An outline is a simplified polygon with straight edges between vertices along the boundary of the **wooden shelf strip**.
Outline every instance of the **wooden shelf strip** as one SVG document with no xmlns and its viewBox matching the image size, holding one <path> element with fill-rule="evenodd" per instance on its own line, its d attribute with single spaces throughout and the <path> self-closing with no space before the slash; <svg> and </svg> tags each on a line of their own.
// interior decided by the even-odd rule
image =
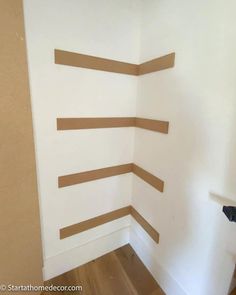
<svg viewBox="0 0 236 295">
<path fill-rule="evenodd" d="M 175 57 L 175 53 L 171 53 L 167 55 L 145 62 L 139 65 L 135 64 L 129 63 L 108 59 L 77 53 L 57 49 L 56 48 L 54 52 L 55 60 L 55 64 L 58 64 L 71 66 L 84 68 L 97 70 L 111 72 L 133 75 L 137 76 L 174 67 Z"/>
<path fill-rule="evenodd" d="M 71 66 L 84 68 L 97 70 L 111 72 L 126 74 L 131 75 L 137 75 L 139 74 L 139 70 L 138 65 L 109 59 L 107 59 L 93 56 L 71 52 L 55 49 L 55 63 L 58 64 Z"/>
<path fill-rule="evenodd" d="M 168 134 L 169 127 L 169 123 L 168 121 L 164 121 L 149 119 L 140 118 L 136 118 L 135 121 L 135 127 L 136 127 L 153 131 L 159 132 L 161 133 Z"/>
<path fill-rule="evenodd" d="M 138 166 L 132 163 L 128 163 L 130 164 L 126 164 L 115 166 L 92 170 L 78 173 L 61 176 L 58 177 L 58 187 L 60 188 L 78 184 L 91 181 L 109 177 L 128 173 L 132 172 L 146 182 L 161 192 L 163 192 L 164 188 L 164 183 L 162 180 L 155 176 Z"/>
<path fill-rule="evenodd" d="M 130 206 L 127 206 L 111 212 L 92 218 L 82 222 L 65 227 L 61 229 L 60 230 L 60 239 L 64 239 L 65 238 L 79 233 L 90 229 L 108 222 L 110 222 L 117 219 L 125 216 L 130 214 Z"/>
<path fill-rule="evenodd" d="M 65 130 L 84 129 L 88 129 L 105 128 L 126 127 L 134 127 L 135 125 L 135 118 L 133 117 L 107 117 L 101 118 L 57 118 L 57 130 Z"/>
<path fill-rule="evenodd" d="M 133 164 L 132 172 L 146 182 L 158 190 L 158 191 L 163 192 L 164 190 L 164 182 L 160 179 L 152 174 L 143 169 L 135 164 Z"/>
<path fill-rule="evenodd" d="M 128 206 L 110 212 L 93 218 L 87 220 L 82 222 L 65 227 L 60 229 L 60 239 L 63 239 L 82 232 L 93 228 L 106 223 L 110 222 L 128 215 L 131 215 L 143 228 L 157 244 L 159 241 L 159 234 L 132 206 Z"/>
<path fill-rule="evenodd" d="M 130 211 L 131 216 L 139 223 L 142 227 L 151 237 L 156 243 L 159 243 L 159 233 L 143 218 L 134 207 L 131 206 Z"/>
<path fill-rule="evenodd" d="M 139 75 L 141 75 L 145 74 L 162 70 L 174 67 L 175 59 L 175 53 L 170 53 L 170 54 L 154 59 L 146 62 L 139 65 Z"/>
<path fill-rule="evenodd" d="M 83 172 L 67 175 L 58 177 L 58 186 L 59 188 L 73 185 L 86 182 L 100 179 L 109 177 L 128 173 L 132 172 L 133 163 L 128 163 L 130 164 L 127 164 L 116 166 L 109 167 Z"/>
<path fill-rule="evenodd" d="M 57 118 L 57 130 L 69 130 L 88 129 L 105 128 L 136 127 L 145 129 L 158 132 L 167 134 L 169 127 L 169 122 L 157 120 L 140 118 L 130 117 L 96 117 L 94 118 Z"/>
</svg>

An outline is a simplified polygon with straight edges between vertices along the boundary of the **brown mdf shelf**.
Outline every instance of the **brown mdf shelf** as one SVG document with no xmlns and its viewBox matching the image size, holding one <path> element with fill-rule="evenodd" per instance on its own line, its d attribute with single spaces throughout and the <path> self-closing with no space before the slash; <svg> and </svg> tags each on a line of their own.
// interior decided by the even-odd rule
<svg viewBox="0 0 236 295">
<path fill-rule="evenodd" d="M 60 188 L 78 184 L 91 181 L 100 179 L 119 175 L 133 172 L 136 175 L 162 193 L 164 190 L 164 181 L 155 176 L 133 163 L 129 163 L 127 164 L 119 165 L 93 170 L 83 172 L 72 174 L 61 176 L 58 177 L 58 187 Z"/>
<path fill-rule="evenodd" d="M 98 216 L 69 226 L 60 229 L 60 239 L 63 239 L 73 235 L 77 234 L 95 227 L 117 219 L 121 218 L 130 214 L 130 206 L 128 206 L 103 214 Z"/>
<path fill-rule="evenodd" d="M 132 172 L 137 176 L 143 180 L 147 183 L 149 184 L 159 191 L 162 192 L 164 191 L 164 181 L 163 181 L 157 177 L 143 169 L 135 164 L 133 164 L 132 168 Z"/>
<path fill-rule="evenodd" d="M 147 74 L 153 72 L 159 71 L 174 67 L 175 63 L 175 53 L 172 53 L 153 59 L 149 61 L 143 63 L 139 65 L 139 75 L 142 75 Z"/>
<path fill-rule="evenodd" d="M 132 163 L 127 164 L 109 167 L 93 170 L 88 171 L 72 174 L 66 175 L 58 177 L 58 186 L 59 188 L 73 185 L 91 181 L 100 179 L 114 176 L 128 173 L 132 172 Z"/>
<path fill-rule="evenodd" d="M 135 118 L 133 117 L 95 117 L 91 118 L 57 118 L 57 130 L 69 130 L 88 129 L 107 128 L 111 128 L 130 127 L 134 127 L 135 125 Z"/>
<path fill-rule="evenodd" d="M 86 129 L 109 128 L 134 127 L 145 129 L 162 133 L 167 134 L 169 127 L 169 121 L 163 121 L 150 119 L 131 117 L 95 117 L 93 118 L 57 118 L 57 130 L 73 130 Z"/>
<path fill-rule="evenodd" d="M 78 53 L 55 49 L 54 54 L 55 60 L 55 64 L 65 65 L 90 69 L 111 72 L 124 74 L 133 75 L 137 76 L 170 68 L 174 67 L 175 57 L 175 53 L 171 53 L 143 63 L 139 65 L 130 63 L 113 60 L 94 56 L 82 54 Z"/>
<path fill-rule="evenodd" d="M 140 118 L 136 118 L 135 121 L 135 127 L 136 127 L 149 130 L 166 134 L 168 134 L 169 128 L 169 122 L 167 121 L 163 121 L 151 119 Z"/>
<path fill-rule="evenodd" d="M 159 234 L 147 221 L 135 208 L 131 206 L 130 209 L 130 213 L 131 215 L 139 224 L 149 235 L 156 243 L 159 243 Z"/>
<path fill-rule="evenodd" d="M 110 222 L 128 215 L 131 215 L 140 225 L 150 236 L 156 243 L 159 243 L 159 233 L 138 213 L 136 209 L 131 206 L 127 206 L 107 213 L 87 220 L 60 229 L 60 239 L 64 239 L 71 236 L 82 232 L 93 228 L 106 223 Z"/>
</svg>

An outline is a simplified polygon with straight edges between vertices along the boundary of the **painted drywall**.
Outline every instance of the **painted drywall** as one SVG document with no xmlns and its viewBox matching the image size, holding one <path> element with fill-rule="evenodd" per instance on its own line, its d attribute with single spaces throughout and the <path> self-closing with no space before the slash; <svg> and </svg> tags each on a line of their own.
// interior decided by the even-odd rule
<svg viewBox="0 0 236 295">
<path fill-rule="evenodd" d="M 0 2 L 0 33 L 1 37 L 0 56 L 0 93 L 1 97 L 0 118 L 0 190 L 1 198 L 0 215 L 1 217 L 0 228 L 1 237 L 0 242 L 0 283 L 2 292 L 4 284 L 7 289 L 5 294 L 13 294 L 8 288 L 8 285 L 16 286 L 29 285 L 41 286 L 43 282 L 42 271 L 42 253 L 38 195 L 37 188 L 35 156 L 32 125 L 32 118 L 26 52 L 23 10 L 22 0 L 16 0 L 12 1 L 6 0 Z M 23 291 L 14 292 L 20 294 L 26 294 Z M 41 292 L 35 292 L 37 295 Z"/>
<path fill-rule="evenodd" d="M 235 139 L 236 105 L 236 92 L 235 85 L 236 77 L 235 42 L 236 26 L 235 10 L 236 6 L 235 1 L 211 0 L 190 1 L 186 0 L 176 1 L 159 1 L 149 0 L 143 2 L 141 32 L 141 62 L 172 51 L 176 52 L 175 68 L 143 76 L 139 78 L 137 108 L 137 116 L 170 121 L 170 131 L 168 135 L 158 134 L 139 129 L 135 130 L 135 163 L 165 180 L 165 190 L 162 195 L 138 179 L 134 178 L 133 205 L 160 233 L 160 243 L 157 247 L 147 237 L 140 233 L 149 250 L 150 257 L 155 257 L 156 261 L 176 282 L 186 295 L 226 295 L 228 290 L 236 259 L 236 237 L 235 224 L 230 224 L 221 211 L 225 197 L 232 205 L 236 200 L 236 143 Z M 150 259 L 146 264 L 160 281 L 164 282 L 162 274 L 155 273 L 154 261 Z M 177 294 L 166 281 L 165 289 L 168 295 Z M 138 248 L 137 240 L 131 238 L 131 243 Z"/>
<path fill-rule="evenodd" d="M 59 229 L 66 226 L 103 214 L 131 204 L 132 178 L 130 174 L 112 177 L 59 189 L 57 182 L 57 176 L 133 162 L 134 128 L 123 128 L 90 130 L 56 131 L 56 117 L 90 117 L 135 116 L 137 89 L 137 77 L 78 68 L 54 64 L 54 48 L 59 49 L 118 60 L 137 64 L 139 55 L 139 7 L 137 1 L 133 0 L 112 1 L 82 0 L 42 0 L 24 0 L 24 7 L 32 99 L 33 118 L 37 157 L 37 167 L 39 187 L 43 240 L 45 280 L 64 271 L 67 265 L 60 264 L 57 258 L 61 260 L 64 252 L 66 258 L 68 251 L 73 254 L 69 261 L 78 261 L 72 249 L 129 226 L 130 221 L 129 216 L 63 240 L 59 240 Z M 110 245 L 115 244 L 111 238 L 107 244 L 107 251 L 112 250 Z M 117 236 L 117 247 L 121 245 L 119 236 Z M 91 252 L 90 259 L 95 257 Z"/>
<path fill-rule="evenodd" d="M 132 204 L 160 233 L 160 244 L 156 245 L 138 225 L 131 220 L 130 242 L 165 290 L 168 295 L 184 294 L 193 295 L 225 295 L 229 286 L 236 259 L 235 226 L 229 223 L 220 210 L 226 198 L 230 204 L 235 200 L 235 170 L 236 166 L 234 126 L 235 118 L 235 63 L 234 59 L 235 45 L 235 5 L 233 1 L 212 0 L 188 1 L 164 1 L 144 0 L 141 5 L 138 1 L 105 1 L 25 0 L 24 2 L 36 148 L 44 250 L 45 278 L 49 278 L 81 263 L 77 257 L 86 247 L 106 240 L 107 248 L 101 246 L 100 253 L 127 242 L 126 230 L 130 223 L 130 218 L 125 218 L 64 240 L 59 241 L 59 228 L 128 205 L 132 198 Z M 176 52 L 176 68 L 138 77 L 129 76 L 55 65 L 53 61 L 54 48 L 94 55 L 129 62 L 139 63 L 172 52 Z M 140 129 L 135 130 L 135 150 L 133 158 L 134 129 L 81 130 L 77 131 L 56 132 L 56 117 L 103 116 L 134 116 L 137 98 L 137 116 L 170 121 L 170 133 L 166 135 Z M 129 174 L 60 189 L 56 188 L 59 175 L 126 163 L 133 161 L 165 181 L 165 192 L 161 194 L 134 176 L 131 192 L 132 179 Z M 94 258 L 94 251 L 84 259 Z"/>
</svg>

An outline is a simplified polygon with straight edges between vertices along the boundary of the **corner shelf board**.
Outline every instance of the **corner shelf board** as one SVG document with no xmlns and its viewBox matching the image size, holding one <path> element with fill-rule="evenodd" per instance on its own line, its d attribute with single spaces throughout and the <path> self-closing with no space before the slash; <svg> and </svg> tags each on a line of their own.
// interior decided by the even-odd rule
<svg viewBox="0 0 236 295">
<path fill-rule="evenodd" d="M 133 163 L 129 163 L 121 165 L 114 166 L 93 170 L 77 173 L 67 175 L 59 176 L 58 179 L 58 187 L 60 188 L 78 184 L 105 178 L 133 172 L 134 174 L 159 191 L 162 192 L 164 191 L 164 181 L 163 181 L 157 177 Z"/>
<path fill-rule="evenodd" d="M 55 64 L 64 65 L 83 68 L 123 74 L 139 76 L 145 74 L 162 70 L 174 67 L 175 59 L 175 53 L 171 53 L 151 60 L 138 65 L 139 64 L 134 64 L 115 60 L 103 58 L 95 56 L 88 55 L 56 49 L 54 50 Z"/>
<path fill-rule="evenodd" d="M 134 127 L 145 129 L 162 133 L 167 134 L 169 129 L 169 121 L 163 121 L 150 119 L 131 117 L 95 117 L 93 118 L 57 118 L 57 130 L 73 130 L 86 129 L 109 128 Z"/>
<path fill-rule="evenodd" d="M 139 224 L 149 235 L 156 243 L 159 243 L 159 234 L 153 227 L 135 208 L 131 206 L 127 206 L 98 216 L 66 227 L 60 229 L 60 239 L 64 239 L 66 238 L 82 232 L 93 228 L 106 223 L 110 222 L 128 215 L 131 215 Z"/>
</svg>

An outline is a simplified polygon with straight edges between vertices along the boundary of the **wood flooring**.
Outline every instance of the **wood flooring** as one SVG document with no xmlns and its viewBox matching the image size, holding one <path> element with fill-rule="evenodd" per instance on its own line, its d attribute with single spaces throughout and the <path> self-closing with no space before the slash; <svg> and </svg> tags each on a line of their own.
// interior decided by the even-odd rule
<svg viewBox="0 0 236 295">
<path fill-rule="evenodd" d="M 62 294 L 103 295 L 166 295 L 162 290 L 129 244 L 124 246 L 97 259 L 61 275 L 46 282 L 45 285 L 81 285 L 83 289 L 82 291 L 70 292 L 45 292 L 42 294 Z"/>
</svg>

